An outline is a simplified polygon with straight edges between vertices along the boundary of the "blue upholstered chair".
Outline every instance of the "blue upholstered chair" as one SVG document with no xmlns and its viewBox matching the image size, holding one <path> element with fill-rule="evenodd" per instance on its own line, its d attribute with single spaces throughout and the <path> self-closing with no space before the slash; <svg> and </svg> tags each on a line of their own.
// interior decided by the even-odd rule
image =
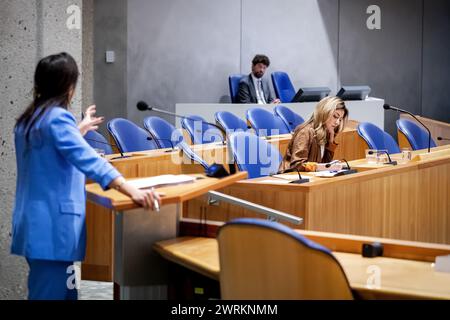
<svg viewBox="0 0 450 320">
<path fill-rule="evenodd" d="M 229 84 L 230 96 L 232 103 L 238 103 L 237 99 L 238 99 L 239 84 L 240 80 L 246 75 L 240 74 L 234 74 L 229 76 Z"/>
<path fill-rule="evenodd" d="M 113 137 L 119 150 L 122 152 L 130 152 L 150 150 L 157 149 L 157 145 L 152 140 L 148 140 L 149 136 L 147 131 L 141 128 L 134 123 L 126 119 L 121 118 L 117 118 L 112 120 L 107 123 L 107 128 L 110 133 Z"/>
<path fill-rule="evenodd" d="M 290 103 L 294 97 L 296 93 L 295 89 L 287 73 L 283 72 L 273 72 L 271 75 L 272 80 L 276 96 L 280 99 L 282 103 Z"/>
<path fill-rule="evenodd" d="M 191 140 L 193 144 L 203 144 L 217 142 L 223 142 L 223 136 L 220 130 L 215 127 L 203 122 L 204 120 L 201 116 L 192 115 L 187 118 L 183 118 L 181 122 L 182 127 L 189 133 Z"/>
<path fill-rule="evenodd" d="M 179 144 L 183 140 L 183 136 L 180 130 L 178 130 L 171 124 L 165 120 L 159 117 L 152 116 L 144 119 L 143 123 L 145 128 L 149 133 L 152 138 L 159 148 L 173 148 Z"/>
<path fill-rule="evenodd" d="M 101 149 L 104 150 L 105 154 L 112 154 L 113 152 L 111 146 L 103 135 L 96 131 L 88 131 L 85 135 L 84 137 L 88 144 L 93 148 Z"/>
<path fill-rule="evenodd" d="M 370 149 L 386 150 L 390 153 L 401 153 L 397 143 L 395 141 L 390 135 L 379 128 L 375 125 L 371 123 L 367 122 L 363 122 L 357 125 L 357 130 L 358 134 L 365 140 L 368 145 Z"/>
<path fill-rule="evenodd" d="M 258 136 L 269 136 L 273 135 L 291 133 L 281 119 L 270 112 L 264 109 L 260 108 L 252 108 L 246 111 L 246 116 L 248 121 L 254 129 Z"/>
<path fill-rule="evenodd" d="M 324 300 L 339 299 L 353 299 L 352 292 L 347 278 L 339 262 L 328 249 L 306 238 L 285 225 L 266 220 L 244 218 L 229 222 L 219 229 L 217 238 L 219 249 L 221 298 L 225 300 L 305 300 L 320 299 Z"/>
<path fill-rule="evenodd" d="M 221 111 L 215 113 L 215 119 L 218 124 L 226 131 L 229 132 L 227 131 L 233 132 L 239 130 L 243 131 L 247 131 L 247 124 L 241 119 L 232 113 L 227 111 Z"/>
<path fill-rule="evenodd" d="M 429 143 L 429 137 L 428 132 L 419 125 L 412 121 L 405 119 L 400 119 L 396 121 L 396 123 L 398 129 L 406 138 L 410 144 L 413 150 L 428 149 Z M 431 142 L 430 147 L 437 147 L 435 142 L 431 137 Z"/>
<path fill-rule="evenodd" d="M 274 114 L 282 119 L 289 131 L 293 132 L 297 126 L 303 123 L 304 123 L 304 120 L 301 116 L 294 112 L 290 109 L 284 106 L 279 105 L 274 108 Z"/>
<path fill-rule="evenodd" d="M 229 136 L 231 149 L 236 163 L 240 171 L 248 171 L 248 178 L 255 178 L 272 174 L 277 172 L 282 159 L 282 158 L 277 148 L 276 148 L 266 141 L 260 138 L 254 134 L 249 132 L 238 131 L 238 132 L 233 133 Z"/>
</svg>

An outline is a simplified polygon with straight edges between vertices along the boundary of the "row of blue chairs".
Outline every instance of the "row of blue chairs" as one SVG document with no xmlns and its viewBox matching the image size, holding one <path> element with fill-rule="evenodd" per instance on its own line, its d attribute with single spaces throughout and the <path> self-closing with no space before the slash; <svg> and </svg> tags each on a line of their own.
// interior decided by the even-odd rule
<svg viewBox="0 0 450 320">
<path fill-rule="evenodd" d="M 296 93 L 296 91 L 287 73 L 285 72 L 278 71 L 272 73 L 271 77 L 276 97 L 283 103 L 290 103 L 293 99 Z M 247 75 L 241 74 L 235 74 L 229 76 L 229 84 L 230 96 L 233 103 L 238 103 L 238 99 L 239 83 L 242 78 Z"/>
<path fill-rule="evenodd" d="M 373 124 L 368 122 L 363 122 L 358 125 L 357 129 L 358 133 L 366 142 L 371 149 L 386 150 L 390 153 L 399 153 L 400 149 L 393 137 Z M 406 119 L 400 119 L 396 121 L 396 123 L 398 129 L 407 139 L 413 150 L 428 149 L 428 133 L 416 123 Z M 435 141 L 431 138 L 431 147 L 436 147 Z"/>
<path fill-rule="evenodd" d="M 181 142 L 183 138 L 181 132 L 165 120 L 158 117 L 149 117 L 144 120 L 144 126 L 145 130 L 128 120 L 120 118 L 114 119 L 107 123 L 107 127 L 114 139 L 118 148 L 122 152 L 130 152 L 155 149 L 160 148 L 172 148 Z M 274 114 L 264 109 L 258 108 L 252 108 L 247 111 L 247 119 L 251 126 L 259 136 L 264 136 L 276 134 L 285 134 L 291 132 L 298 125 L 304 122 L 303 118 L 288 108 L 281 106 L 274 107 Z M 203 144 L 223 141 L 222 132 L 217 128 L 209 124 L 200 116 L 193 115 L 182 120 L 181 125 L 189 134 L 193 144 Z M 216 122 L 227 132 L 238 131 L 247 131 L 247 124 L 241 119 L 232 113 L 225 111 L 215 113 Z M 97 140 L 101 138 L 91 138 L 88 139 Z"/>
<path fill-rule="evenodd" d="M 171 148 L 181 143 L 183 139 L 181 132 L 168 122 L 158 117 L 148 117 L 143 121 L 146 131 L 127 119 L 115 119 L 109 122 L 107 126 L 120 151 L 129 152 L 162 148 Z M 278 150 L 265 140 L 251 132 L 246 127 L 229 134 L 230 146 L 236 163 L 240 171 L 247 171 L 249 178 L 254 178 L 268 175 L 277 172 L 282 157 Z M 373 124 L 367 122 L 358 124 L 357 132 L 367 143 L 370 149 L 385 149 L 390 153 L 400 153 L 399 147 L 393 138 L 388 134 Z M 414 150 L 428 147 L 428 141 L 425 133 L 414 123 L 408 120 L 400 119 L 397 124 L 406 137 L 411 137 L 410 142 Z M 106 140 L 99 134 L 95 132 L 89 132 L 86 138 L 93 147 L 105 149 L 107 154 L 113 152 L 105 146 Z M 103 146 L 95 141 L 103 142 Z M 216 117 L 223 115 L 219 112 Z"/>
</svg>

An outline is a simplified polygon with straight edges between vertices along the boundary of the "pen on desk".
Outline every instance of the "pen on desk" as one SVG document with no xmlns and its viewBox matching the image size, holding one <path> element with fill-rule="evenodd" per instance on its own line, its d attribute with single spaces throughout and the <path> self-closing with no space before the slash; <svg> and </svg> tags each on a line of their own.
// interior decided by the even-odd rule
<svg viewBox="0 0 450 320">
<path fill-rule="evenodd" d="M 160 210 L 159 204 L 157 199 L 155 197 L 153 200 L 154 207 L 154 211 L 159 212 Z M 154 189 L 152 186 L 151 190 L 153 193 L 154 195 Z"/>
</svg>

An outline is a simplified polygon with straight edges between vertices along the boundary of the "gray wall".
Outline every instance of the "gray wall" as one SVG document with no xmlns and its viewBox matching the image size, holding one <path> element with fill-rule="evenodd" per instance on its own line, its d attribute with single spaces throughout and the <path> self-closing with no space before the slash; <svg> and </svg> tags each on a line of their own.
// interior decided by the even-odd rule
<svg viewBox="0 0 450 320">
<path fill-rule="evenodd" d="M 441 120 L 450 123 L 450 105 L 448 96 L 450 91 L 450 43 L 449 39 L 450 35 L 450 1 L 446 0 L 428 0 L 424 1 L 423 58 L 422 99 L 422 114 L 427 117 Z"/>
<path fill-rule="evenodd" d="M 227 80 L 223 75 L 240 72 L 240 20 L 241 0 L 226 1 L 216 0 L 174 0 L 170 1 L 150 0 L 128 0 L 128 117 L 140 124 L 143 114 L 136 111 L 136 102 L 143 99 L 156 106 L 160 106 L 173 111 L 176 102 L 213 102 L 226 101 L 228 87 Z"/>
<path fill-rule="evenodd" d="M 81 67 L 82 63 L 82 41 L 81 30 L 68 30 L 66 26 L 66 10 L 68 6 L 74 4 L 82 8 L 80 0 L 1 0 L 0 5 L 0 178 L 0 299 L 22 299 L 27 297 L 26 278 L 28 269 L 24 259 L 10 254 L 11 230 L 11 216 L 15 194 L 16 166 L 13 137 L 13 128 L 16 119 L 32 100 L 33 74 L 38 60 L 44 56 L 62 51 L 66 51 L 73 55 Z M 83 85 L 81 79 L 72 107 L 73 112 L 79 115 L 81 109 L 82 89 Z"/>
<path fill-rule="evenodd" d="M 372 89 L 372 96 L 384 98 L 386 102 L 411 111 L 415 113 L 421 113 L 421 88 L 422 32 L 422 0 L 416 0 L 403 1 L 397 0 L 380 0 L 375 3 L 381 7 L 381 30 L 369 30 L 366 26 L 367 15 L 366 8 L 374 2 L 366 0 L 340 0 L 340 30 L 339 53 L 340 76 L 343 85 L 349 85 L 368 84 Z M 385 129 L 395 136 L 395 121 L 399 116 L 395 113 L 386 111 L 385 118 Z"/>
<path fill-rule="evenodd" d="M 126 64 L 107 67 L 122 70 L 111 77 L 111 73 L 102 71 L 106 66 L 96 66 L 97 79 L 96 83 L 98 103 L 105 107 L 107 116 L 121 113 L 140 125 L 145 115 L 136 111 L 136 101 L 143 99 L 153 105 L 172 110 L 177 102 L 201 103 L 229 102 L 227 76 L 233 73 L 249 73 L 251 58 L 257 53 L 267 53 L 272 62 L 267 75 L 276 70 L 288 71 L 295 87 L 328 85 L 334 94 L 342 85 L 368 84 L 372 89 L 372 96 L 380 97 L 392 104 L 440 120 L 449 121 L 449 102 L 445 100 L 450 74 L 450 45 L 447 39 L 450 29 L 450 3 L 444 0 L 379 0 L 375 2 L 364 0 L 194 0 L 127 0 L 127 13 L 119 23 L 126 23 L 128 30 L 124 38 L 123 28 L 98 22 L 117 17 L 114 10 L 98 14 L 101 20 L 96 19 L 97 34 L 107 35 L 112 32 L 120 39 L 112 45 L 122 54 L 128 55 Z M 367 30 L 367 7 L 374 3 L 381 7 L 381 30 Z M 395 136 L 395 122 L 397 114 L 386 112 L 386 129 Z M 103 101 L 121 101 L 115 105 L 123 104 L 126 98 L 126 108 L 113 106 Z M 126 67 L 126 82 L 120 77 Z M 100 44 L 95 44 L 104 50 L 103 39 L 99 39 Z M 105 83 L 105 78 L 115 85 Z M 125 40 L 128 50 L 122 46 Z"/>
<path fill-rule="evenodd" d="M 98 114 L 103 116 L 107 119 L 111 119 L 117 117 L 127 117 L 126 105 L 127 99 L 127 1 L 121 0 L 94 0 L 94 13 L 95 17 L 94 22 L 94 96 Z M 110 50 L 115 51 L 116 62 L 112 64 L 105 63 L 105 51 Z M 105 123 L 101 127 L 101 131 L 106 134 Z"/>
</svg>

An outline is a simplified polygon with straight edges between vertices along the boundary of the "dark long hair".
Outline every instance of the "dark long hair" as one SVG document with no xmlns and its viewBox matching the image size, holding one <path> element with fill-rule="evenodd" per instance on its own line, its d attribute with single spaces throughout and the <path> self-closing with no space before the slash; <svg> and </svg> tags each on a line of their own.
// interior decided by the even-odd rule
<svg viewBox="0 0 450 320">
<path fill-rule="evenodd" d="M 45 113 L 47 109 L 56 106 L 62 107 L 67 109 L 70 103 L 71 94 L 75 89 L 78 80 L 79 72 L 77 65 L 73 57 L 67 53 L 63 52 L 58 54 L 48 56 L 40 60 L 36 68 L 34 78 L 34 96 L 33 101 L 19 118 L 16 123 L 16 127 L 20 125 L 25 126 L 25 132 L 26 140 L 28 141 L 30 129 L 36 122 Z M 39 113 L 35 115 L 36 110 L 40 108 Z"/>
</svg>

